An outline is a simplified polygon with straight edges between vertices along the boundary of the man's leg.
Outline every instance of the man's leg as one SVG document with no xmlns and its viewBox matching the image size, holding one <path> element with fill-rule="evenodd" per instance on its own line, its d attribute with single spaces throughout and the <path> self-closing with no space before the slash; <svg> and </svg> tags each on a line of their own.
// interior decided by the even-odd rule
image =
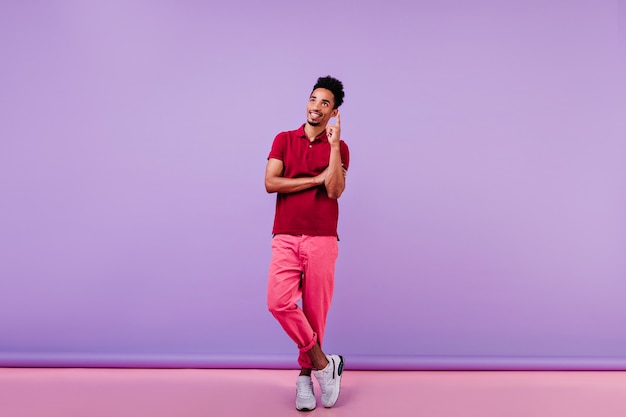
<svg viewBox="0 0 626 417">
<path fill-rule="evenodd" d="M 317 336 L 317 344 L 305 352 L 301 351 L 298 361 L 304 368 L 323 369 L 327 364 L 327 360 L 321 349 L 325 330 L 327 316 L 331 305 L 334 288 L 334 273 L 338 250 L 337 238 L 332 236 L 305 236 L 301 245 L 304 272 L 302 282 L 302 309 L 311 327 Z"/>
<path fill-rule="evenodd" d="M 302 240 L 301 249 L 304 262 L 304 271 L 302 289 L 302 304 L 304 313 L 313 330 L 317 335 L 317 342 L 310 349 L 300 352 L 299 363 L 306 363 L 310 362 L 320 386 L 322 393 L 322 401 L 325 407 L 332 407 L 338 399 L 344 362 L 341 356 L 324 354 L 321 347 L 325 330 L 327 315 L 331 304 L 334 288 L 334 275 L 335 265 L 338 253 L 337 237 L 315 236 L 309 236 Z"/>
<path fill-rule="evenodd" d="M 269 310 L 283 328 L 287 334 L 297 345 L 300 351 L 299 358 L 306 357 L 304 361 L 298 361 L 303 368 L 312 368 L 312 363 L 305 352 L 311 349 L 317 342 L 317 337 L 302 309 L 296 304 L 302 295 L 301 284 L 303 269 L 303 264 L 301 254 L 301 247 L 302 236 L 276 235 L 272 241 L 272 258 L 269 272 L 267 302 Z"/>
<path fill-rule="evenodd" d="M 308 358 L 305 352 L 317 344 L 317 337 L 303 312 L 296 303 L 300 298 L 302 293 L 301 289 L 303 272 L 303 264 L 300 252 L 301 236 L 277 235 L 272 242 L 272 259 L 270 266 L 268 285 L 268 308 L 300 350 L 300 355 L 307 357 L 307 361 L 299 361 L 302 367 L 302 371 L 296 383 L 296 409 L 300 411 L 309 411 L 316 408 L 316 403 L 311 376 L 312 363 Z"/>
</svg>

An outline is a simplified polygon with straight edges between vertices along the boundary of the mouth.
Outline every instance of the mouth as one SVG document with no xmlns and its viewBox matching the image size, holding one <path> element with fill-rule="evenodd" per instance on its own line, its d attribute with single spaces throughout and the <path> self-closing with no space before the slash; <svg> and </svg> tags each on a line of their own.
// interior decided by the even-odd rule
<svg viewBox="0 0 626 417">
<path fill-rule="evenodd" d="M 310 120 L 314 122 L 317 121 L 322 118 L 322 114 L 318 112 L 310 111 L 309 110 L 309 114 Z"/>
</svg>

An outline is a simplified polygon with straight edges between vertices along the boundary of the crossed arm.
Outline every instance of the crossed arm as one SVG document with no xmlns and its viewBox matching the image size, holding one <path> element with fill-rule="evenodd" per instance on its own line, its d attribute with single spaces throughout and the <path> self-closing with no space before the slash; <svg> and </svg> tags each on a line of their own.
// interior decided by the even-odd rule
<svg viewBox="0 0 626 417">
<path fill-rule="evenodd" d="M 291 193 L 300 191 L 323 184 L 324 180 L 322 176 L 323 173 L 313 177 L 287 178 L 283 177 L 284 169 L 283 161 L 279 160 L 280 159 L 269 158 L 266 168 L 265 181 L 265 186 L 268 193 L 278 192 L 279 193 Z"/>
<path fill-rule="evenodd" d="M 327 193 L 329 198 L 338 199 L 345 189 L 345 182 L 346 170 L 342 167 L 339 149 L 339 145 L 331 147 L 331 155 L 329 161 L 329 166 L 321 173 L 316 176 L 311 177 L 289 178 L 283 177 L 284 171 L 284 164 L 280 159 L 269 158 L 266 168 L 265 181 L 266 192 L 270 193 L 278 192 L 281 193 L 291 193 L 301 191 L 313 187 L 323 185 L 326 187 Z"/>
</svg>

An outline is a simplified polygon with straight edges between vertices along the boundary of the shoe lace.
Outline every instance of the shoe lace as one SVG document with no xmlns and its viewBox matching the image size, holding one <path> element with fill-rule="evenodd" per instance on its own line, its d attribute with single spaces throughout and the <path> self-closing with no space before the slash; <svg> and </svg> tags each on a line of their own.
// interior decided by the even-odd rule
<svg viewBox="0 0 626 417">
<path fill-rule="evenodd" d="M 304 398 L 306 398 L 310 396 L 313 391 L 312 382 L 306 381 L 297 381 L 297 396 Z"/>
</svg>

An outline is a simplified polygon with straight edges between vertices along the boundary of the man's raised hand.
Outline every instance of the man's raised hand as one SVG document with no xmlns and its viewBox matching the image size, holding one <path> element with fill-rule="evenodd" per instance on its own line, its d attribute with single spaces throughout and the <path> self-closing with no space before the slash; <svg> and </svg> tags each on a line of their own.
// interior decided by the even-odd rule
<svg viewBox="0 0 626 417">
<path fill-rule="evenodd" d="M 336 117 L 336 124 L 334 125 L 327 125 L 326 128 L 327 137 L 329 141 L 329 143 L 333 144 L 334 143 L 339 143 L 340 137 L 340 115 L 338 110 Z"/>
</svg>

